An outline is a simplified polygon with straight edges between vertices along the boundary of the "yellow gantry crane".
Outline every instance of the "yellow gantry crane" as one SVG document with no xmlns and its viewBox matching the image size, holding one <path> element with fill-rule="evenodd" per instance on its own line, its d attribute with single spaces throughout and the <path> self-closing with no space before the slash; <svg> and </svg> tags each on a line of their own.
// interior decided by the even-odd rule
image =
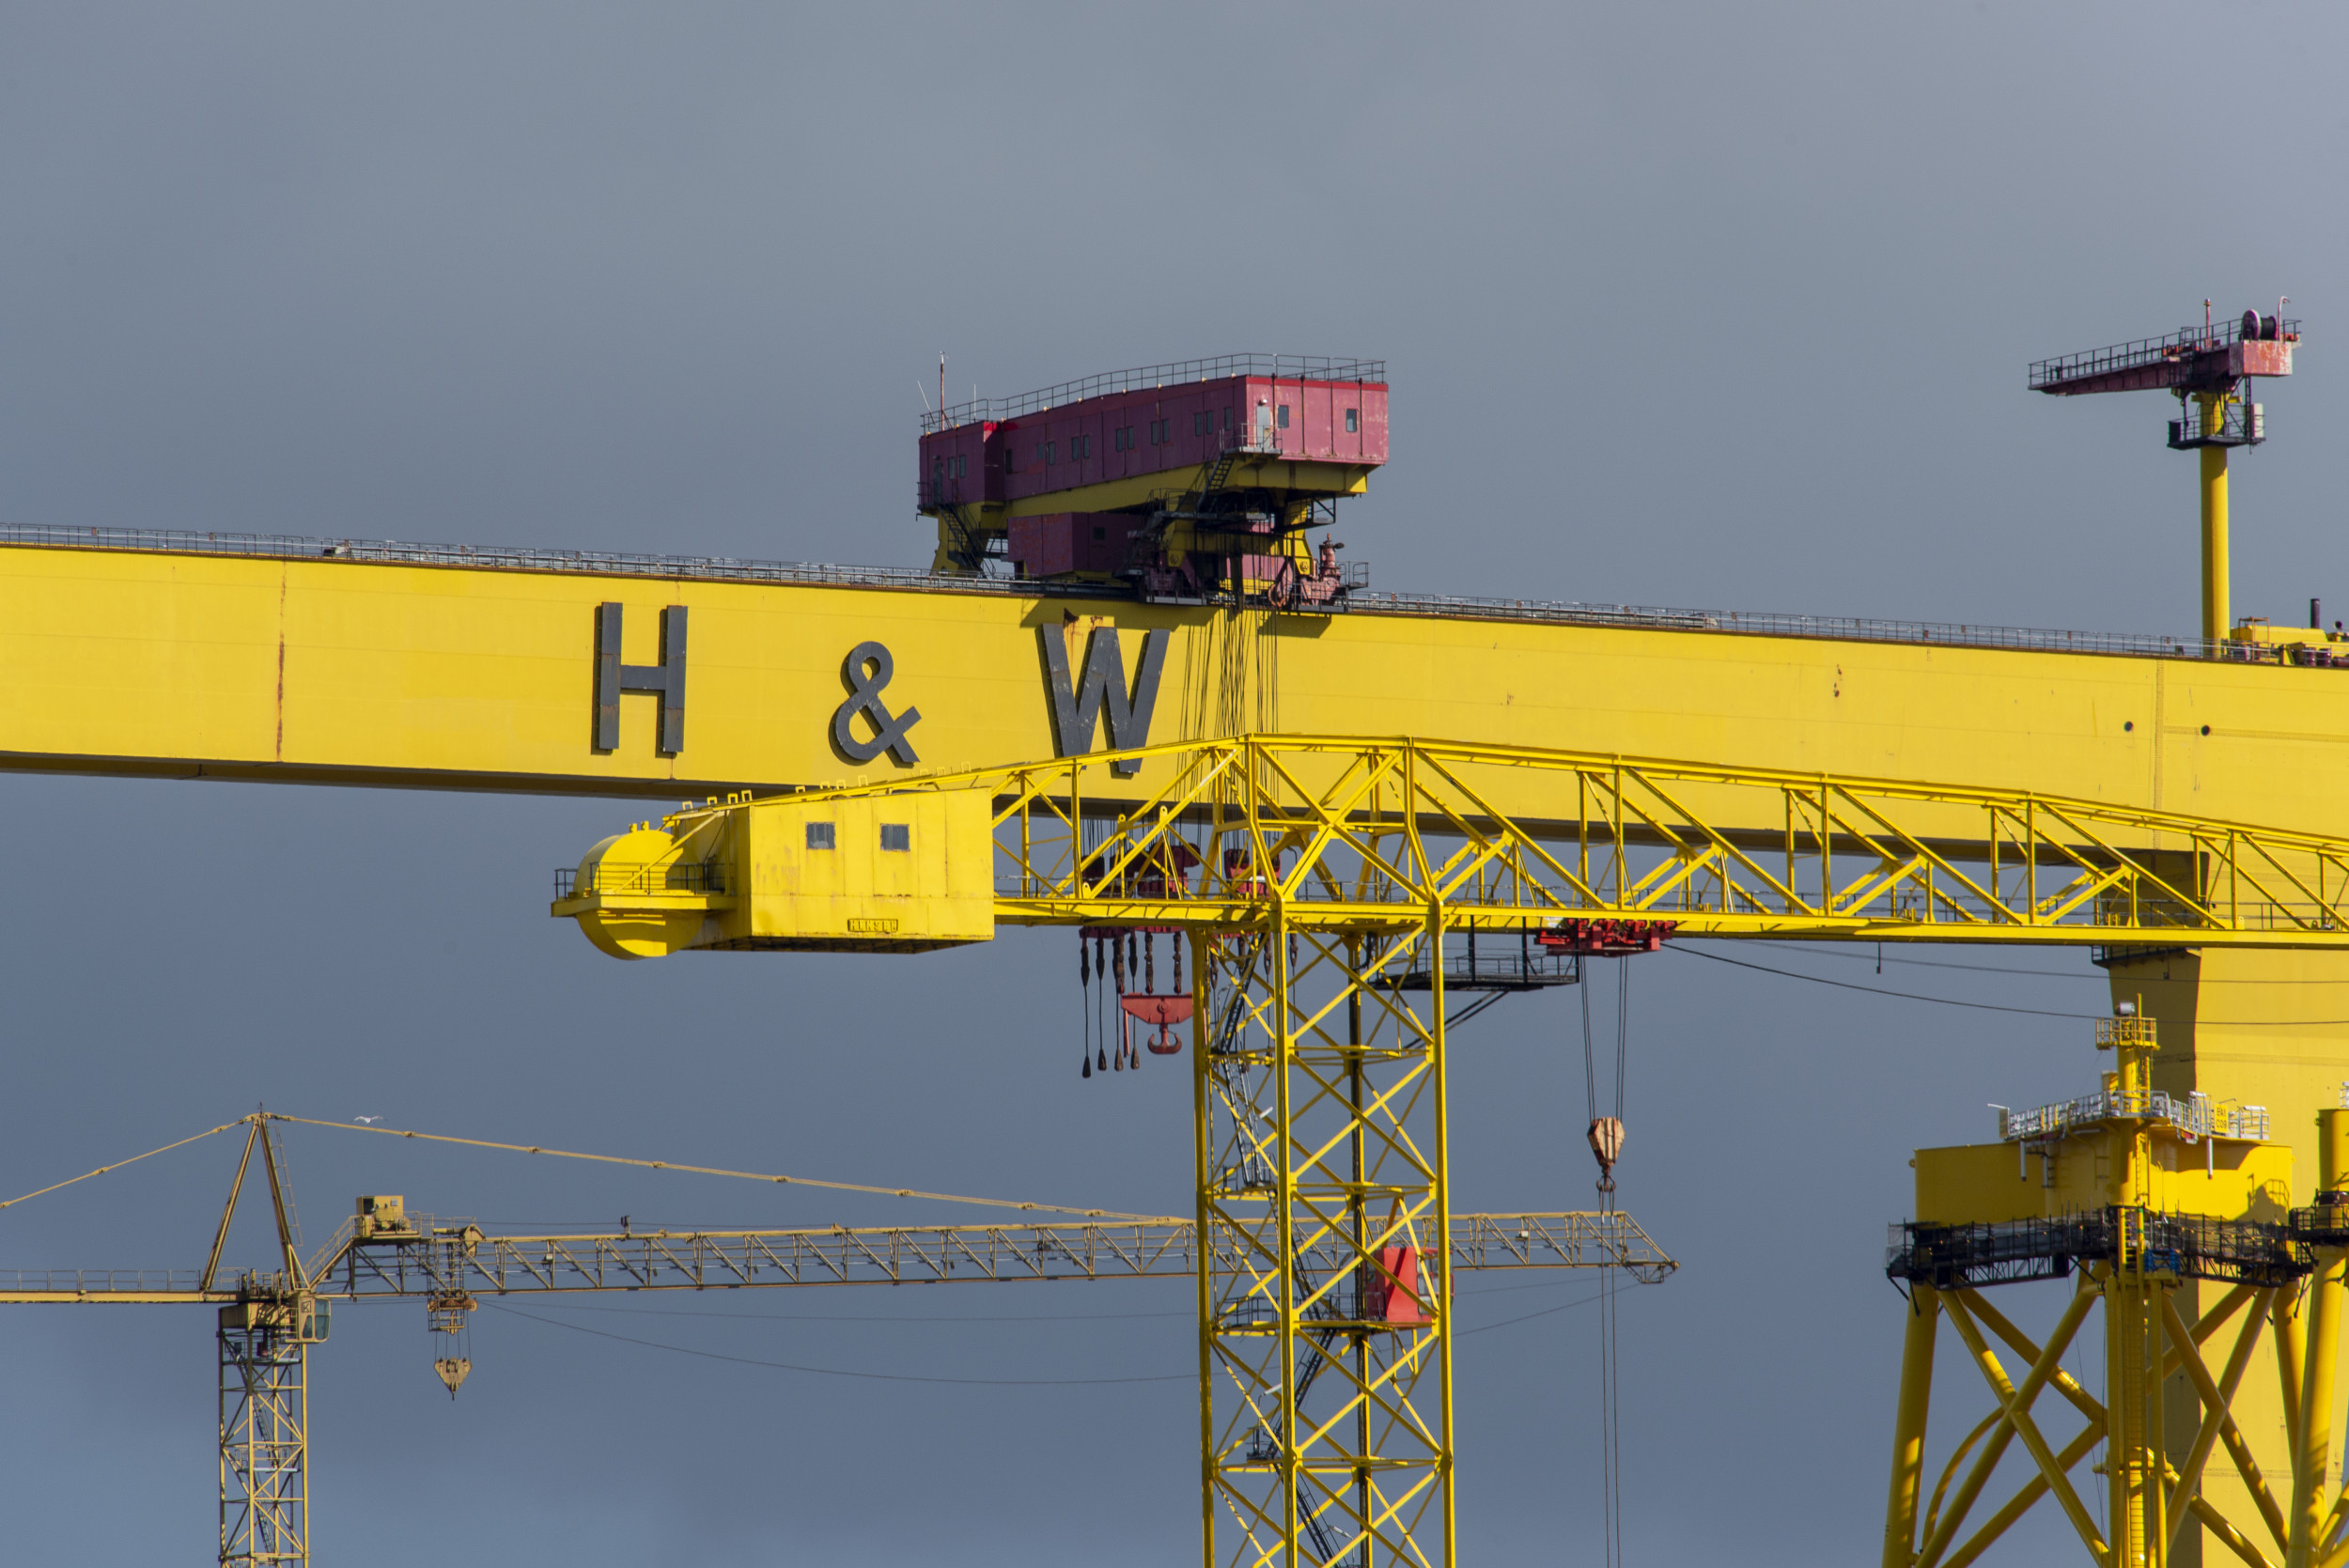
<svg viewBox="0 0 2349 1568">
<path fill-rule="evenodd" d="M 1197 1277 L 1200 1234 L 1193 1221 L 1078 1211 L 1063 1221 L 895 1227 L 491 1234 L 471 1220 L 412 1215 L 401 1196 L 366 1195 L 327 1243 L 303 1254 L 282 1178 L 276 1127 L 301 1119 L 260 1110 L 213 1132 L 242 1126 L 248 1132 L 210 1253 L 201 1271 L 21 1270 L 0 1275 L 0 1304 L 202 1305 L 218 1309 L 220 1483 L 219 1562 L 238 1568 L 304 1564 L 310 1560 L 309 1350 L 327 1340 L 334 1305 L 387 1299 L 423 1300 L 430 1327 L 451 1336 L 434 1369 L 453 1395 L 472 1370 L 465 1326 L 482 1299 L 521 1296 Z M 1431 1277 L 1455 1271 L 1612 1267 L 1652 1283 L 1677 1266 L 1627 1215 L 1612 1212 L 1455 1216 Z M 257 1152 L 273 1220 L 272 1267 L 224 1272 L 225 1250 Z M 873 1191 L 845 1184 L 601 1157 L 383 1128 L 397 1137 L 709 1174 Z M 1426 1228 L 1404 1226 L 1392 1255 L 1402 1275 L 1416 1280 Z M 1314 1267 L 1338 1261 L 1328 1240 L 1305 1235 L 1296 1250 Z"/>
<path fill-rule="evenodd" d="M 1572 953 L 1634 935 L 2086 946 L 2158 1043 L 2058 1137 L 2003 1129 L 1987 1159 L 2027 1190 L 1924 1188 L 1892 1261 L 1921 1321 L 1980 1326 L 2034 1364 L 1979 1296 L 1998 1276 L 1938 1261 L 1933 1228 L 2041 1223 L 2049 1191 L 2106 1214 L 2062 1260 L 2107 1290 L 2108 1375 L 2139 1396 L 2080 1406 L 2099 1436 L 2038 1458 L 2028 1382 L 1994 1391 L 2000 1454 L 2020 1444 L 2041 1474 L 1964 1543 L 1951 1532 L 1991 1477 L 1966 1472 L 1937 1501 L 1903 1479 L 1922 1458 L 1924 1388 L 1905 1384 L 1893 1498 L 1888 1564 L 1962 1562 L 2101 1443 L 2129 1483 L 2130 1518 L 2085 1545 L 2107 1568 L 2244 1553 L 2301 1568 L 2333 1554 L 2332 1487 L 2310 1447 L 2327 1250 L 2319 1126 L 2349 1067 L 2340 1027 L 2349 697 L 2338 639 L 2236 618 L 2227 592 L 2224 454 L 2264 434 L 2248 379 L 2289 372 L 2297 330 L 2279 314 L 2033 366 L 2032 385 L 2054 395 L 2159 386 L 2185 398 L 2171 442 L 2202 454 L 2204 627 L 2194 638 L 1375 593 L 1302 530 L 1385 458 L 1384 368 L 1368 362 L 1189 363 L 939 417 L 923 436 L 923 500 L 940 525 L 941 572 L 289 537 L 0 528 L 0 768 L 127 775 L 575 793 L 698 803 L 597 846 L 558 889 L 557 908 L 607 951 L 920 951 L 1028 924 L 1179 937 L 1189 956 L 1207 1561 L 1455 1560 L 1444 1248 L 1407 1282 L 1392 1238 L 1446 1230 L 1444 1000 L 1472 933 Z M 2244 1316 L 2243 1285 L 2291 1296 L 2293 1380 L 2238 1382 L 2158 1343 L 2172 1308 L 2197 1346 Z M 2132 1225 L 2168 1205 L 2211 1226 L 2282 1225 L 2256 1281 Z M 2261 1187 L 2123 1181 L 2198 1149 L 2271 1172 Z M 2105 1187 L 2034 1186 L 2070 1140 L 2105 1151 Z M 2220 1395 L 2223 1470 L 2194 1461 L 2198 1366 Z M 2268 1520 L 2246 1467 L 2291 1482 Z M 2270 1107 L 2254 1139 L 2214 1116 Z"/>
</svg>

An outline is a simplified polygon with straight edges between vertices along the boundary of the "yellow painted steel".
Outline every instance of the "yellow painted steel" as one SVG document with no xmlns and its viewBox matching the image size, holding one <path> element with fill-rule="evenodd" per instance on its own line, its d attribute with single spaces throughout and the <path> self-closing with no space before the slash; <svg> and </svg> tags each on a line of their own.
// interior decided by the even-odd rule
<svg viewBox="0 0 2349 1568">
<path fill-rule="evenodd" d="M 1937 1324 L 1940 1314 L 1939 1296 L 1930 1283 L 1919 1283 L 1910 1292 L 1897 1400 L 1890 1483 L 1882 1560 L 1883 1568 L 1908 1568 L 1919 1526 L 1918 1512 L 1924 1461 L 1924 1449 Z"/>
<path fill-rule="evenodd" d="M 2349 833 L 2349 796 L 2332 786 L 2349 757 L 2349 677 L 2269 665 L 1744 634 L 1417 614 L 1311 615 L 962 592 L 439 567 L 369 561 L 0 546 L 0 767 L 84 772 L 593 792 L 654 799 L 889 779 L 1044 758 L 1058 750 L 1037 640 L 1050 627 L 1081 650 L 1095 629 L 1118 629 L 1129 681 L 1149 629 L 1170 634 L 1151 740 L 1215 739 L 1249 732 L 1394 735 L 2029 791 L 2321 833 Z M 661 608 L 692 612 L 684 745 L 674 757 L 656 753 L 656 696 L 623 693 L 617 748 L 593 749 L 595 607 L 621 603 L 626 661 L 657 662 Z M 917 707 L 916 764 L 851 762 L 832 747 L 847 654 L 868 640 L 892 650 L 891 711 Z"/>
<path fill-rule="evenodd" d="M 1916 1216 L 1899 1267 L 1915 1273 L 1883 1559 L 1887 1568 L 1963 1568 L 2042 1498 L 2054 1496 L 2099 1568 L 2201 1563 L 2221 1548 L 2248 1562 L 2310 1568 L 2349 1556 L 2341 1535 L 2349 1504 L 2332 1463 L 2341 1267 L 2349 1208 L 2332 1200 L 2295 1211 L 2292 1148 L 2266 1139 L 2267 1111 L 2169 1098 L 2156 1083 L 2157 1023 L 2126 1016 L 2099 1023 L 2099 1039 L 2120 1057 L 2096 1096 L 2003 1120 L 2005 1142 L 1918 1151 Z M 1944 1307 L 1992 1391 L 1994 1410 L 1952 1453 L 1921 1517 L 1923 1444 L 1931 1389 L 1931 1322 L 1936 1304 Z M 2077 1248 L 2078 1290 L 2042 1346 L 1997 1315 L 1968 1274 L 2058 1255 Z M 2052 1370 L 2093 1302 L 2104 1313 L 2104 1400 L 2096 1400 Z M 1952 1549 L 2010 1438 L 2025 1446 L 2038 1475 Z M 2319 1191 L 2333 1194 L 2349 1172 L 2349 1110 L 2318 1112 Z M 2058 1454 L 2030 1410 L 2044 1374 L 2088 1422 Z M 2283 1400 L 2279 1442 L 2262 1430 L 2268 1405 L 2245 1377 L 2272 1319 L 2271 1353 Z M 2091 1517 L 2068 1474 L 2100 1443 L 2108 1495 L 2101 1520 Z M 2017 1385 L 1999 1364 L 1978 1323 L 2033 1362 L 2033 1377 Z M 2223 1365 L 2205 1348 L 2234 1324 Z"/>
<path fill-rule="evenodd" d="M 2293 1507 L 2286 1568 L 2311 1568 L 2323 1549 L 2326 1519 L 2349 1495 L 2339 1492 L 2332 1461 L 2338 1339 L 2346 1251 L 2337 1245 L 2315 1248 L 2315 1269 L 2310 1281 L 2305 1309 L 2308 1353 L 2303 1376 L 2298 1455 L 2294 1471 Z M 2319 1191 L 2338 1193 L 2349 1172 L 2349 1110 L 2328 1109 L 2318 1112 Z"/>
<path fill-rule="evenodd" d="M 2232 628 L 2230 571 L 2228 448 L 2214 444 L 2199 448 L 2201 516 L 2202 637 L 2208 642 L 2227 638 Z M 2201 394 L 2197 398 L 2203 430 L 2218 430 L 2231 394 Z"/>
<path fill-rule="evenodd" d="M 966 867 L 992 855 L 999 923 L 1186 929 L 1193 956 L 1197 1181 L 1202 1232 L 1232 1240 L 1203 1254 L 1203 1438 L 1209 1564 L 1412 1554 L 1455 1560 L 1448 1311 L 1439 1286 L 1393 1321 L 1398 1250 L 1446 1235 L 1442 937 L 1453 928 L 1532 929 L 1577 918 L 1671 920 L 1689 932 L 1951 939 L 2341 945 L 2349 845 L 2088 802 L 1496 747 L 1342 737 L 1244 737 L 848 790 L 710 802 L 666 818 L 631 886 L 684 880 L 743 901 L 786 894 L 790 868 L 750 864 L 741 846 L 866 802 L 905 815 L 938 795 L 991 801 L 992 812 L 914 851 Z M 2159 1563 L 2167 1548 L 2161 1282 L 2125 1243 L 2097 1281 L 2113 1392 L 2104 1415 L 2112 1541 L 2100 1536 L 2028 1408 L 2091 1304 L 2086 1295 L 2019 1389 L 1981 1339 L 1978 1306 L 1952 1296 L 1947 1310 L 2009 1414 L 1952 1510 L 1930 1523 L 1928 1546 L 1944 1550 L 2012 1432 L 2101 1562 Z M 1998 1221 L 2081 1211 L 2282 1214 L 2292 1203 L 2290 1149 L 2235 1138 L 2186 1163 L 2142 1114 L 2096 1132 L 2097 1149 L 2042 1147 L 2043 1182 L 2019 1180 L 2020 1146 L 1920 1152 L 1919 1220 Z M 1905 1568 L 1913 1549 L 1933 1320 L 1921 1305 L 1906 1366 L 1885 1553 Z M 599 887 L 590 907 L 586 866 L 555 911 L 583 924 L 633 914 L 626 890 Z M 2150 1052 L 2132 1048 L 2108 1088 L 2124 1108 L 2151 1105 Z M 1168 782 L 1102 818 L 1088 803 L 1127 768 Z M 1305 1397 L 1335 1369 L 1346 1378 L 1335 1411 L 1309 1417 Z M 843 939 L 832 911 L 781 937 L 812 944 Z M 1351 1251 L 1341 1266 L 1302 1262 L 1299 1236 Z M 2125 1047 L 2150 1046 L 2155 1025 L 2131 1018 L 2107 1032 Z M 735 946 L 713 908 L 706 932 L 675 946 Z M 1979 1551 L 2030 1503 L 2016 1498 L 1968 1546 Z M 1427 1006 L 1408 1006 L 1398 980 L 1423 973 Z"/>
<path fill-rule="evenodd" d="M 1080 668 L 1095 633 L 1122 631 L 1121 675 L 1135 682 L 1148 632 L 1164 633 L 1162 686 L 1140 771 L 1087 780 L 1087 813 L 1129 815 L 1180 787 L 1188 745 L 1247 735 L 1449 736 L 1464 746 L 1571 757 L 1593 786 L 1599 759 L 1680 758 L 1668 806 L 1632 792 L 1677 840 L 1626 807 L 1626 884 L 1592 891 L 1575 912 L 1641 910 L 1696 932 L 2102 943 L 2118 990 L 2139 987 L 2175 1043 L 2154 1069 L 2166 1089 L 2290 1107 L 2279 1134 L 2314 1169 L 2311 1109 L 2348 1073 L 2349 967 L 2335 956 L 2334 842 L 2349 838 L 2349 794 L 2337 786 L 2349 739 L 2349 682 L 2329 672 L 2256 663 L 1731 632 L 1692 617 L 1673 628 L 1514 619 L 1494 607 L 1441 615 L 1362 611 L 1326 616 L 867 583 L 734 580 L 698 569 L 674 575 L 161 549 L 91 549 L 0 544 L 0 767 L 31 770 L 595 793 L 658 800 L 902 782 L 941 770 L 997 770 L 1061 749 L 1040 651 L 1057 637 Z M 691 610 L 683 744 L 660 752 L 655 695 L 623 692 L 616 747 L 595 748 L 596 607 L 622 606 L 620 663 L 659 664 L 661 611 Z M 922 715 L 903 735 L 920 759 L 856 762 L 834 746 L 849 651 L 873 641 L 894 658 L 884 711 Z M 1554 842 L 1546 778 L 1490 781 L 1491 831 L 1473 819 L 1454 835 L 1484 876 L 1515 876 Z M 1383 926 L 1397 911 L 1320 897 L 1292 876 L 1316 829 L 1272 812 L 1263 822 L 1299 856 L 1275 898 L 1244 900 L 1246 918 L 1338 940 L 1353 914 Z M 1803 832 L 1798 779 L 1892 813 L 1890 829 L 1855 815 L 1821 834 L 1814 886 L 1769 887 L 1763 849 Z M 1995 842 L 2033 846 L 2003 872 L 2106 883 L 2065 910 L 2031 887 L 1968 904 L 1957 853 Z M 614 942 L 664 951 L 708 930 L 722 893 L 666 883 L 679 907 L 643 912 Z M 2235 1401 L 2271 1400 L 2229 1436 L 2281 1475 L 2298 1383 L 2255 1383 Z M 1053 893 L 1014 899 L 1021 921 L 1134 920 L 1155 900 Z M 1560 915 L 1480 893 L 1447 909 L 1447 928 Z M 2132 835 L 2098 844 L 2035 820 L 2047 801 Z M 2179 1560 L 2235 1546 L 2197 1498 Z M 2240 902 L 2248 874 L 2254 902 L 2279 923 L 2263 931 Z M 2262 860 L 2263 843 L 2300 862 L 2295 877 Z M 2307 1336 L 2295 1310 L 2266 1309 L 2287 1335 Z M 2205 601 L 2205 630 L 2224 636 L 2229 609 Z M 2223 525 L 2212 582 L 2225 595 Z M 2204 1285 L 2177 1287 L 2202 1316 Z"/>
<path fill-rule="evenodd" d="M 919 952 L 952 924 L 980 940 L 978 919 L 943 910 L 973 902 L 991 856 L 993 920 L 1005 924 L 1173 925 L 1206 930 L 1413 931 L 1438 908 L 1447 927 L 1524 931 L 1571 919 L 1669 921 L 1681 934 L 1921 940 L 2349 949 L 2349 842 L 2079 800 L 1637 758 L 1402 738 L 1250 735 L 831 791 L 708 800 L 596 846 L 552 908 L 595 935 L 614 923 L 643 923 L 630 956 L 695 948 L 836 944 Z M 903 935 L 880 929 L 877 899 L 804 896 L 800 877 L 832 853 L 777 860 L 755 846 L 797 843 L 806 822 L 839 818 L 865 854 L 880 818 L 931 823 L 907 834 Z M 1127 768 L 1159 784 L 1137 800 L 1119 777 Z M 763 925 L 745 924 L 744 908 L 771 910 Z M 627 851 L 609 874 L 597 858 Z"/>
<path fill-rule="evenodd" d="M 1488 746 L 1334 737 L 1252 736 L 836 791 L 715 801 L 665 817 L 646 874 L 778 895 L 739 855 L 764 814 L 796 825 L 864 800 L 904 813 L 933 794 L 991 800 L 961 842 L 918 846 L 968 866 L 992 851 L 998 923 L 1187 929 L 1195 958 L 1200 1225 L 1237 1238 L 1228 1267 L 1206 1261 L 1203 1407 L 1209 1564 L 1410 1551 L 1449 1562 L 1454 1536 L 1446 1314 L 1436 1305 L 1399 1340 L 1362 1302 L 1335 1306 L 1339 1272 L 1300 1267 L 1288 1237 L 1360 1236 L 1350 1271 L 1367 1280 L 1417 1219 L 1443 1235 L 1442 968 L 1427 961 L 1448 929 L 1549 929 L 1572 919 L 1669 920 L 1686 934 L 2097 943 L 2121 977 L 2194 946 L 2207 963 L 2233 954 L 2310 962 L 2349 937 L 2349 844 L 2090 801 Z M 2267 1515 L 2249 1448 L 2232 1422 L 2247 1341 L 2225 1387 L 2166 1327 L 2181 1281 L 2146 1250 L 2143 1215 L 2280 1222 L 2293 1206 L 2293 1151 L 2249 1111 L 2180 1130 L 2155 1113 L 2154 1018 L 2124 1017 L 2099 1026 L 2122 1057 L 2094 1118 L 2029 1141 L 1919 1152 L 1918 1222 L 1986 1224 L 2112 1212 L 2119 1239 L 2019 1384 L 2004 1370 L 1980 1327 L 2000 1321 L 1976 1292 L 1920 1290 L 1905 1357 L 1884 1560 L 1902 1568 L 1972 1560 L 2043 1495 L 2060 1502 L 2097 1562 L 2149 1566 L 2244 1537 L 2238 1519 Z M 1935 1311 L 1946 1311 L 2005 1413 L 1950 1505 L 1919 1514 Z M 2060 1454 L 2029 1411 L 2092 1305 L 2102 1309 L 2108 1397 Z M 2304 1332 L 2277 1339 L 2290 1374 L 2328 1410 L 2334 1323 L 2322 1280 Z M 2039 1475 L 1960 1543 L 1956 1536 L 2012 1437 Z M 2067 1472 L 2099 1441 L 2107 1449 L 2105 1525 L 2094 1525 Z M 2250 1506 L 2178 1467 L 2224 1438 Z M 1345 1366 L 1359 1404 L 1312 1421 L 1301 1404 L 1317 1378 Z M 2322 1543 L 2334 1493 L 2318 1481 L 2292 1501 L 2302 1538 Z M 1316 1466 L 1315 1447 L 1375 1406 L 1391 1424 Z M 1377 1182 L 1335 1167 L 1371 1145 L 1418 1154 Z M 2329 1441 L 2330 1423 L 2310 1421 L 2280 1472 L 2306 1478 Z M 1124 769 L 1168 782 L 1105 813 L 1090 804 Z M 1378 1125 L 1406 1092 L 1433 1116 L 1418 1133 Z M 575 895 L 553 911 L 589 921 L 631 908 L 617 894 L 592 910 Z M 1360 1034 L 1365 1011 L 1398 1031 L 1382 1052 Z M 1403 973 L 1425 975 L 1426 1009 L 1403 1007 Z M 1354 1079 L 1372 1062 L 1396 1078 L 1365 1095 Z M 2193 1403 L 2166 1398 L 2166 1381 L 2193 1381 Z M 1309 1130 L 1300 1105 L 1337 1121 Z"/>
</svg>

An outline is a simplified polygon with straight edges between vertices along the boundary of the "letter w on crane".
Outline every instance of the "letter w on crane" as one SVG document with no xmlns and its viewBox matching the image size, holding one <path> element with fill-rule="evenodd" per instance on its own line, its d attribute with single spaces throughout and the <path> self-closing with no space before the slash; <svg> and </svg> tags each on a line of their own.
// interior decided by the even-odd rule
<svg viewBox="0 0 2349 1568">
<path fill-rule="evenodd" d="M 1145 632 L 1143 652 L 1129 697 L 1126 683 L 1118 631 L 1112 628 L 1097 629 L 1091 636 L 1081 680 L 1072 681 L 1069 672 L 1067 640 L 1061 627 L 1045 625 L 1039 630 L 1056 730 L 1056 754 L 1067 757 L 1092 751 L 1098 717 L 1106 706 L 1111 750 L 1145 746 L 1170 632 L 1161 629 Z M 1121 776 L 1139 772 L 1139 763 L 1117 763 L 1112 769 Z"/>
</svg>

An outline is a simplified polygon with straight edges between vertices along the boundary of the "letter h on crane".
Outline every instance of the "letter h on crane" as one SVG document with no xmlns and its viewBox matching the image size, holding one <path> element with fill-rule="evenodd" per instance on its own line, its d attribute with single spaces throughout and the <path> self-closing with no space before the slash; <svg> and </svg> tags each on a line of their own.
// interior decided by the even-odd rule
<svg viewBox="0 0 2349 1568">
<path fill-rule="evenodd" d="M 685 703 L 687 608 L 670 605 L 661 611 L 661 663 L 649 666 L 623 664 L 621 658 L 623 606 L 615 602 L 599 603 L 596 612 L 594 750 L 609 753 L 618 747 L 620 695 L 625 692 L 651 693 L 660 696 L 658 753 L 672 756 L 681 752 Z"/>
<path fill-rule="evenodd" d="M 1066 635 L 1059 627 L 1048 625 L 1039 629 L 1054 718 L 1057 755 L 1078 755 L 1092 750 L 1099 716 L 1106 706 L 1111 750 L 1145 745 L 1170 632 L 1162 629 L 1148 631 L 1130 695 L 1126 685 L 1118 631 L 1109 627 L 1092 633 L 1081 681 L 1071 681 Z M 1139 771 L 1140 763 L 1122 762 L 1112 765 L 1113 772 L 1128 777 Z"/>
</svg>

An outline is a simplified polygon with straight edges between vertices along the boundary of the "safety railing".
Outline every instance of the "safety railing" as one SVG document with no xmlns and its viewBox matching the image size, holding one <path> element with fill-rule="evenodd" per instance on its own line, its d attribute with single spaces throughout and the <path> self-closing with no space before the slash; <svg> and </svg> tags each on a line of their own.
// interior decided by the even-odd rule
<svg viewBox="0 0 2349 1568">
<path fill-rule="evenodd" d="M 0 1295 L 20 1292 L 88 1294 L 86 1295 L 191 1294 L 200 1289 L 201 1274 L 197 1270 L 21 1269 L 0 1271 Z"/>
<path fill-rule="evenodd" d="M 941 574 L 920 568 L 597 551 L 436 544 L 223 532 L 59 527 L 0 524 L 0 545 L 289 559 L 338 559 L 365 563 L 718 582 L 1009 596 L 1032 599 L 1102 597 L 1103 583 Z M 2286 662 L 2283 648 L 2179 636 L 1552 600 L 1392 592 L 1351 591 L 1332 607 L 1353 613 L 1394 614 L 1628 629 L 2172 659 L 2214 659 L 2275 664 Z"/>
<path fill-rule="evenodd" d="M 1282 380 L 1385 384 L 1387 378 L 1385 361 L 1256 353 L 1239 353 L 1109 371 L 1004 398 L 973 400 L 923 414 L 921 427 L 925 435 L 973 423 L 1001 421 L 1097 396 L 1246 376 L 1259 376 Z"/>
<path fill-rule="evenodd" d="M 555 899 L 561 900 L 596 894 L 646 894 L 667 893 L 724 895 L 732 892 L 730 865 L 723 862 L 680 862 L 665 865 L 641 866 L 593 865 L 583 877 L 575 867 L 558 868 L 554 874 Z"/>
<path fill-rule="evenodd" d="M 1999 1138 L 2008 1141 L 2045 1141 L 2061 1138 L 2080 1127 L 2111 1120 L 2146 1120 L 2164 1123 L 2191 1137 L 2265 1141 L 2269 1137 L 2270 1116 L 2266 1107 L 2214 1102 L 2199 1091 L 2181 1099 L 2160 1091 L 2101 1090 L 2065 1101 L 2023 1111 L 1999 1108 Z"/>
<path fill-rule="evenodd" d="M 2222 350 L 2247 339 L 2240 317 L 2204 326 L 2189 326 L 2161 336 L 2144 338 L 2038 361 L 2030 365 L 2030 388 L 2045 391 L 2068 381 L 2183 360 L 2196 354 Z M 2286 341 L 2297 341 L 2302 322 L 2296 318 L 2280 322 L 2279 335 Z"/>
<path fill-rule="evenodd" d="M 2104 1210 L 2046 1219 L 1972 1223 L 1908 1222 L 1890 1225 L 1885 1265 L 1888 1277 L 1942 1289 L 2066 1277 L 2083 1264 L 2112 1264 L 2119 1256 L 2124 1234 L 2136 1262 L 2150 1273 L 2262 1285 L 2287 1283 L 2309 1273 L 2313 1265 L 2308 1248 L 2286 1224 L 2111 1207 Z"/>
</svg>

